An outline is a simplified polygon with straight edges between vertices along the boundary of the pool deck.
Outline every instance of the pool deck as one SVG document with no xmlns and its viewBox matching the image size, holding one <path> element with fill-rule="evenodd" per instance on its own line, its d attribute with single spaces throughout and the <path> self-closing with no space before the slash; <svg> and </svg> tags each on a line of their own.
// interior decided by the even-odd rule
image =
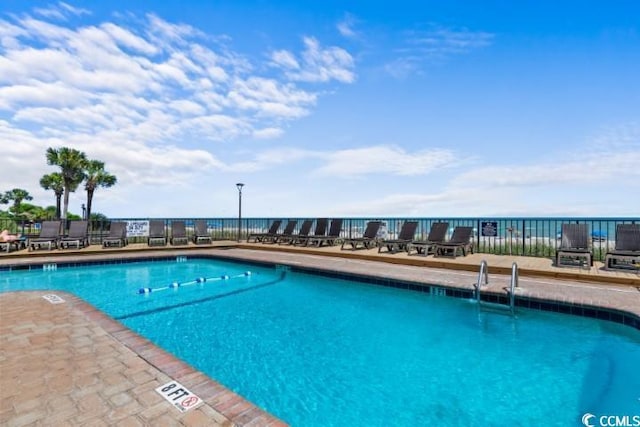
<svg viewBox="0 0 640 427">
<path fill-rule="evenodd" d="M 46 291 L 0 293 L 0 425 L 13 426 L 42 425 L 203 426 L 276 426 L 285 424 L 133 332 L 73 295 L 55 291 L 66 303 L 53 305 L 42 298 Z M 375 250 L 341 251 L 339 247 L 308 248 L 228 242 L 217 242 L 209 246 L 198 246 L 149 248 L 146 244 L 132 244 L 122 249 L 103 249 L 98 246 L 77 250 L 21 251 L 0 255 L 0 266 L 69 262 L 82 262 L 129 258 L 204 255 L 281 264 L 323 271 L 434 285 L 467 292 L 474 289 L 480 262 L 485 259 L 489 266 L 489 285 L 482 290 L 488 294 L 505 295 L 509 285 L 512 262 L 517 262 L 520 273 L 519 286 L 515 293 L 518 298 L 573 306 L 577 312 L 600 308 L 625 312 L 640 320 L 640 272 L 606 272 L 598 262 L 591 268 L 560 268 L 552 266 L 551 259 L 474 254 L 454 259 L 379 253 Z M 178 412 L 154 390 L 173 378 L 204 400 L 202 405 L 185 413 Z"/>
</svg>

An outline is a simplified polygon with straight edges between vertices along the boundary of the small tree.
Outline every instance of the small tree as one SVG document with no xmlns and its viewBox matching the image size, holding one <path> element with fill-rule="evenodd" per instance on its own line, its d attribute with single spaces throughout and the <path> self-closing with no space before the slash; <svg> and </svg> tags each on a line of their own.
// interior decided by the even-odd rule
<svg viewBox="0 0 640 427">
<path fill-rule="evenodd" d="M 55 194 L 56 199 L 55 218 L 60 218 L 61 212 L 61 199 L 64 193 L 64 182 L 62 174 L 58 172 L 55 172 L 45 175 L 40 179 L 40 186 L 46 190 L 53 190 Z"/>
<path fill-rule="evenodd" d="M 85 189 L 87 192 L 87 218 L 91 218 L 92 205 L 92 201 L 95 190 L 99 187 L 107 188 L 116 184 L 117 178 L 109 173 L 104 168 L 104 162 L 96 160 L 89 160 L 86 165 L 85 172 Z"/>
<path fill-rule="evenodd" d="M 29 192 L 23 189 L 17 188 L 12 189 L 12 190 L 5 192 L 2 198 L 4 204 L 13 201 L 13 206 L 9 208 L 9 211 L 13 211 L 14 216 L 20 216 L 20 207 L 21 203 L 25 200 L 29 201 L 33 199 Z"/>
<path fill-rule="evenodd" d="M 64 147 L 58 149 L 48 148 L 46 153 L 47 163 L 50 165 L 55 165 L 60 167 L 63 179 L 64 193 L 63 209 L 62 214 L 62 219 L 67 219 L 67 215 L 70 192 L 75 191 L 80 183 L 85 179 L 85 168 L 87 164 L 86 154 L 78 150 Z"/>
</svg>

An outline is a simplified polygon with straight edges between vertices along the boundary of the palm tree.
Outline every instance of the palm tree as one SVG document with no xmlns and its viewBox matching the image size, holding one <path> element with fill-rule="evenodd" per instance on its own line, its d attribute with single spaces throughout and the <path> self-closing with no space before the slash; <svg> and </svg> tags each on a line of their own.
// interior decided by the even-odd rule
<svg viewBox="0 0 640 427">
<path fill-rule="evenodd" d="M 96 160 L 89 160 L 85 167 L 85 188 L 87 192 L 87 206 L 86 217 L 87 219 L 91 217 L 92 200 L 95 190 L 99 187 L 109 188 L 118 182 L 116 176 L 109 174 L 104 168 L 104 162 Z"/>
<path fill-rule="evenodd" d="M 27 190 L 22 189 L 18 188 L 13 189 L 5 192 L 2 198 L 3 203 L 8 203 L 13 201 L 13 206 L 8 209 L 16 216 L 20 215 L 20 206 L 23 200 L 32 200 L 33 198 Z"/>
<path fill-rule="evenodd" d="M 58 149 L 48 148 L 46 153 L 47 163 L 50 165 L 55 165 L 61 167 L 61 174 L 63 179 L 64 195 L 62 218 L 66 220 L 68 208 L 70 192 L 75 191 L 80 183 L 85 179 L 85 168 L 87 164 L 86 154 L 78 150 L 64 147 Z"/>
<path fill-rule="evenodd" d="M 61 208 L 61 199 L 64 192 L 64 183 L 62 174 L 58 172 L 54 172 L 43 176 L 40 180 L 40 185 L 46 190 L 53 190 L 55 194 L 56 199 L 56 203 L 55 218 L 60 218 Z"/>
</svg>

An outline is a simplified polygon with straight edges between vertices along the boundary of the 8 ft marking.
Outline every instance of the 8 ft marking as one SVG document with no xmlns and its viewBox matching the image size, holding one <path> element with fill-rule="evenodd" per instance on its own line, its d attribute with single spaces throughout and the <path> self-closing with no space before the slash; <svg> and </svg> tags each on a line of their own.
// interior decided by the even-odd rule
<svg viewBox="0 0 640 427">
<path fill-rule="evenodd" d="M 154 389 L 175 407 L 182 412 L 192 409 L 202 402 L 202 401 L 199 397 L 192 393 L 185 387 L 176 381 L 172 381 Z"/>
</svg>

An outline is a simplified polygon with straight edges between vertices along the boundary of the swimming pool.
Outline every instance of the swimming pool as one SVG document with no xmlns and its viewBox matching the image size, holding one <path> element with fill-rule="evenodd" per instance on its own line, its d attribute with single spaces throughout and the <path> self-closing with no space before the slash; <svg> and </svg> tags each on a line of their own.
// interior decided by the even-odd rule
<svg viewBox="0 0 640 427">
<path fill-rule="evenodd" d="M 300 272 L 285 272 L 271 267 L 191 258 L 184 262 L 135 263 L 58 269 L 54 271 L 17 271 L 0 273 L 0 290 L 37 289 L 58 289 L 71 291 L 291 425 L 473 425 L 481 422 L 487 425 L 576 425 L 584 413 L 620 415 L 638 414 L 640 406 L 640 373 L 637 366 L 640 355 L 640 331 L 610 322 L 530 310 L 519 310 L 517 318 L 479 311 L 471 301 L 310 275 Z M 140 287 L 162 288 L 179 281 L 183 286 L 138 295 Z M 201 283 L 187 284 L 201 277 L 210 279 Z"/>
</svg>

